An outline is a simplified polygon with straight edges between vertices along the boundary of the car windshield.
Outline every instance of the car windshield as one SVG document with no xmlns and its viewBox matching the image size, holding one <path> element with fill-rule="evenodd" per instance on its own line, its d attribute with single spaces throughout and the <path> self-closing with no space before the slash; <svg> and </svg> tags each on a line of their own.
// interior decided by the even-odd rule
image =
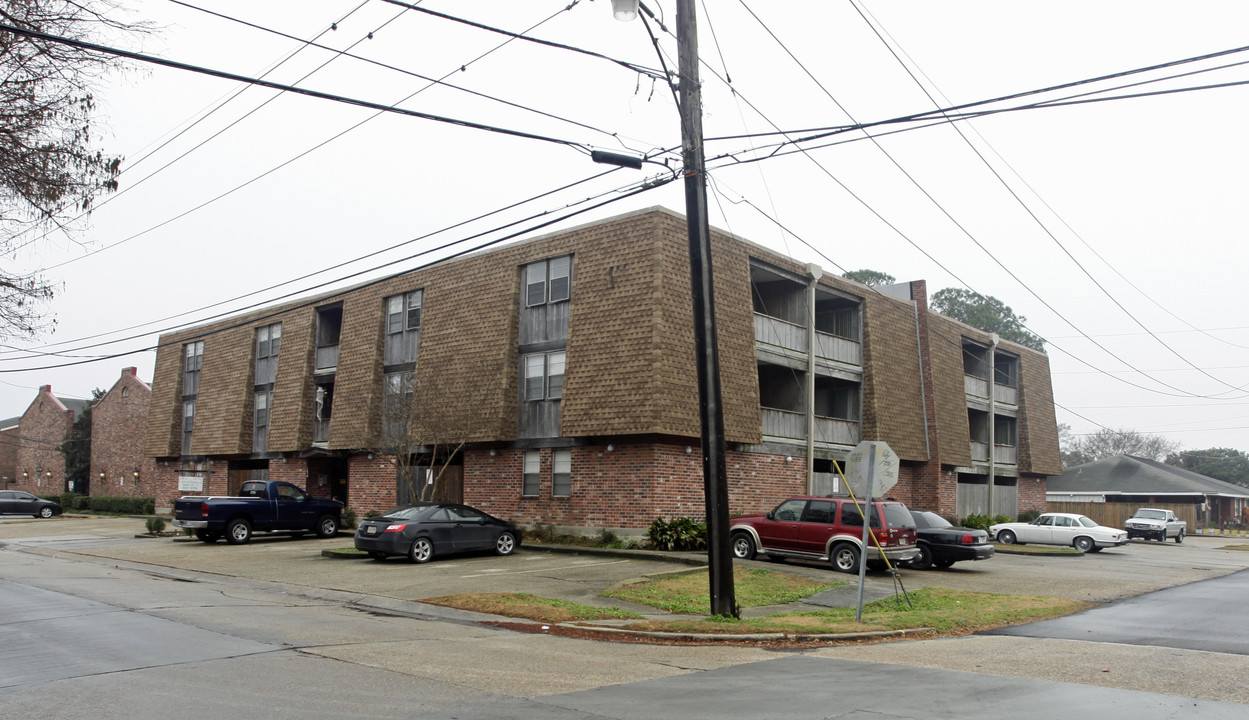
<svg viewBox="0 0 1249 720">
<path fill-rule="evenodd" d="M 915 521 L 916 526 L 920 528 L 944 528 L 953 527 L 953 525 L 945 519 L 935 513 L 924 511 L 911 511 L 911 515 Z"/>
<path fill-rule="evenodd" d="M 1091 528 L 1098 527 L 1098 523 L 1087 517 L 1083 516 L 1079 516 L 1077 520 L 1082 526 Z"/>
<path fill-rule="evenodd" d="M 1135 517 L 1147 519 L 1158 519 L 1160 520 L 1165 519 L 1165 515 L 1164 511 L 1158 510 L 1138 510 Z"/>
<path fill-rule="evenodd" d="M 388 520 L 405 520 L 420 519 L 429 514 L 436 506 L 424 505 L 414 505 L 399 507 L 387 512 L 381 517 Z"/>
</svg>

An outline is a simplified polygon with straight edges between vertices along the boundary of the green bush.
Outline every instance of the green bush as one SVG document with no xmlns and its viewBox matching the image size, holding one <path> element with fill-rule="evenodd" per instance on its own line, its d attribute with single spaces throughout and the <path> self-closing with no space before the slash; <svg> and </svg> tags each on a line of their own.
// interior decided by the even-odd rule
<svg viewBox="0 0 1249 720">
<path fill-rule="evenodd" d="M 88 497 L 86 496 L 70 492 L 65 492 L 51 499 L 59 503 L 64 511 L 70 511 L 82 509 L 86 509 L 85 504 L 79 505 L 80 500 L 84 504 Z"/>
<path fill-rule="evenodd" d="M 92 496 L 83 498 L 87 501 L 81 509 L 88 509 L 94 512 L 128 515 L 149 515 L 154 513 L 155 503 L 154 498 L 106 496 Z"/>
<path fill-rule="evenodd" d="M 166 525 L 165 520 L 160 516 L 146 518 L 145 526 L 149 534 L 156 535 L 164 531 Z"/>
<path fill-rule="evenodd" d="M 983 530 L 987 531 L 992 523 L 988 515 L 980 514 L 972 514 L 963 518 L 959 524 L 965 527 Z"/>
<path fill-rule="evenodd" d="M 357 525 L 357 515 L 355 510 L 350 508 L 344 508 L 341 514 L 342 524 L 345 529 L 354 529 Z"/>
<path fill-rule="evenodd" d="M 1030 522 L 1034 520 L 1042 514 L 1041 510 L 1033 508 L 1033 509 L 1026 510 L 1020 513 L 1018 517 L 1018 522 Z"/>
<path fill-rule="evenodd" d="M 700 550 L 706 548 L 706 525 L 690 518 L 676 518 L 670 521 L 666 521 L 658 517 L 650 526 L 648 530 L 648 538 L 652 547 L 664 550 Z"/>
</svg>

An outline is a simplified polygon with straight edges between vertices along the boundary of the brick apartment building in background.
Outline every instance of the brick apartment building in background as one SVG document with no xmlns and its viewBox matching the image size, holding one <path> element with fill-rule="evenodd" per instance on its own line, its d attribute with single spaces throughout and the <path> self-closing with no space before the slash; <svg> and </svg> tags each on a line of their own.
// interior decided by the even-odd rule
<svg viewBox="0 0 1249 720">
<path fill-rule="evenodd" d="M 425 267 L 331 294 L 266 308 L 161 337 L 144 449 L 155 460 L 153 493 L 164 508 L 179 494 L 229 493 L 250 477 L 288 480 L 362 511 L 401 504 L 454 452 L 434 491 L 521 523 L 638 533 L 658 517 L 702 517 L 704 510 L 686 220 L 657 207 Z M 885 440 L 901 458 L 900 483 L 888 494 L 913 506 L 952 515 L 988 512 L 988 477 L 994 476 L 994 513 L 1044 508 L 1046 475 L 1062 473 L 1047 356 L 930 312 L 922 280 L 876 291 L 730 235 L 714 231 L 712 248 L 731 512 L 764 510 L 793 493 L 844 493 L 834 468 L 860 440 Z M 419 468 L 403 479 L 392 460 L 411 451 Z"/>
<path fill-rule="evenodd" d="M 9 489 L 23 490 L 38 495 L 55 495 L 68 491 L 87 493 L 88 487 L 78 484 L 71 488 L 65 474 L 66 464 L 61 448 L 78 414 L 88 406 L 88 400 L 58 398 L 53 394 L 51 385 L 43 385 L 18 422 L 14 483 L 5 486 Z"/>
<path fill-rule="evenodd" d="M 113 385 L 93 406 L 91 417 L 92 423 L 90 469 L 91 494 L 97 496 L 151 497 L 154 492 L 156 461 L 144 454 L 144 437 L 151 396 L 151 387 L 137 377 L 137 367 L 127 367 L 122 370 L 119 378 Z"/>
</svg>

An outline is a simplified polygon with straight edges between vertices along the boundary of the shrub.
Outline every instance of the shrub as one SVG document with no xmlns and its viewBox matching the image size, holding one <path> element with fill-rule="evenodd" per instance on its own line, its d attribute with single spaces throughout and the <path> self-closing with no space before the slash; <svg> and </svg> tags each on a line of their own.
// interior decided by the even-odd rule
<svg viewBox="0 0 1249 720">
<path fill-rule="evenodd" d="M 344 528 L 349 529 L 355 528 L 357 524 L 357 515 L 354 509 L 348 508 L 344 508 L 341 515 L 342 524 Z"/>
<path fill-rule="evenodd" d="M 86 502 L 81 509 L 89 509 L 94 512 L 128 515 L 149 515 L 154 513 L 155 503 L 154 498 L 105 496 L 82 497 Z"/>
<path fill-rule="evenodd" d="M 166 524 L 164 519 L 158 516 L 156 517 L 150 517 L 146 519 L 145 526 L 149 534 L 156 535 L 164 531 Z"/>
<path fill-rule="evenodd" d="M 1019 514 L 1018 519 L 1019 522 L 1030 522 L 1034 520 L 1042 514 L 1041 510 L 1033 508 L 1024 511 Z"/>
<path fill-rule="evenodd" d="M 66 492 L 52 498 L 59 503 L 64 511 L 69 511 L 79 509 L 85 509 L 85 507 L 81 508 L 78 504 L 78 500 L 86 500 L 87 496 L 80 495 L 76 493 Z"/>
<path fill-rule="evenodd" d="M 963 518 L 959 524 L 965 527 L 983 530 L 987 531 L 992 523 L 988 515 L 980 514 L 972 514 Z"/>
<path fill-rule="evenodd" d="M 648 530 L 648 538 L 652 547 L 664 550 L 698 550 L 706 548 L 706 525 L 690 518 L 676 518 L 670 521 L 666 521 L 658 517 L 650 526 Z"/>
</svg>

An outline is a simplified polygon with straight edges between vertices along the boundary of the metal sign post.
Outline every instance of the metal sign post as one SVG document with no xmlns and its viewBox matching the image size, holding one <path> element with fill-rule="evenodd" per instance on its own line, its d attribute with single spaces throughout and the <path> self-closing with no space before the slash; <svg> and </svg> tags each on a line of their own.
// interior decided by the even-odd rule
<svg viewBox="0 0 1249 720">
<path fill-rule="evenodd" d="M 869 450 L 869 456 L 866 468 L 866 477 L 865 498 L 863 502 L 863 529 L 861 545 L 858 594 L 856 610 L 856 622 L 861 622 L 864 600 L 865 580 L 867 557 L 867 551 L 869 547 L 869 541 L 872 491 L 875 472 L 875 464 L 876 448 L 873 444 Z"/>
</svg>

